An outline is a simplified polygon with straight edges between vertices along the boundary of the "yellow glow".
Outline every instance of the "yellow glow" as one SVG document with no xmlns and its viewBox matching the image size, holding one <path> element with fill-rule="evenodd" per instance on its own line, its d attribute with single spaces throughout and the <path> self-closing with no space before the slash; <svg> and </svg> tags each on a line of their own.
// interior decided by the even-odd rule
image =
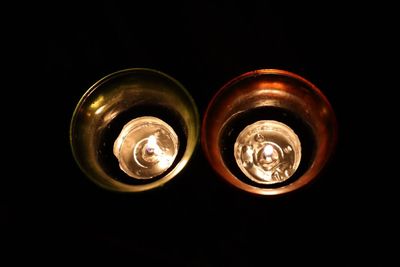
<svg viewBox="0 0 400 267">
<path fill-rule="evenodd" d="M 105 96 L 101 95 L 90 105 L 90 108 L 95 109 L 99 108 L 102 104 L 104 101 L 104 97 Z"/>
<path fill-rule="evenodd" d="M 116 111 L 110 111 L 112 112 L 107 112 L 104 117 L 104 122 L 108 124 L 110 122 L 118 115 L 118 112 Z"/>
</svg>

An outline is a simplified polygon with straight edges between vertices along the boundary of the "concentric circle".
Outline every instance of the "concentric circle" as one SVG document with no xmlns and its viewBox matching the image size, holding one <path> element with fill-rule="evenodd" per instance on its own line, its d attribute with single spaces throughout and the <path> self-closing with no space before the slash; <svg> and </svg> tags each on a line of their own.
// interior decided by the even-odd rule
<svg viewBox="0 0 400 267">
<path fill-rule="evenodd" d="M 293 130 L 285 124 L 272 120 L 262 120 L 249 125 L 241 131 L 235 142 L 234 147 L 236 163 L 245 175 L 250 179 L 258 183 L 265 184 L 275 184 L 285 181 L 292 176 L 299 166 L 301 158 L 301 146 L 299 138 Z"/>
<path fill-rule="evenodd" d="M 284 70 L 268 69 L 262 69 L 249 72 L 232 79 L 219 90 L 210 101 L 203 119 L 201 141 L 204 154 L 216 173 L 233 186 L 251 193 L 269 196 L 284 194 L 297 190 L 311 183 L 322 171 L 330 159 L 336 146 L 337 134 L 337 126 L 336 117 L 330 103 L 321 91 L 309 81 L 298 75 Z M 257 121 L 272 123 L 273 127 L 266 130 L 251 130 L 260 128 Z M 258 116 L 256 122 L 245 115 L 254 113 Z M 293 132 L 292 125 L 299 129 L 306 132 Z M 249 122 L 240 129 L 236 128 L 245 121 Z M 289 124 L 285 123 L 292 118 L 297 119 Z M 232 150 L 235 157 L 227 155 Z M 275 117 L 277 111 L 282 113 Z M 229 161 L 233 158 L 234 164 Z M 260 114 L 260 110 L 266 112 Z M 241 122 L 236 120 L 242 118 Z"/>
<path fill-rule="evenodd" d="M 178 81 L 166 74 L 156 70 L 143 68 L 132 68 L 118 71 L 101 78 L 88 89 L 77 105 L 71 120 L 70 129 L 70 141 L 72 152 L 77 163 L 86 176 L 100 186 L 110 190 L 126 192 L 141 192 L 162 186 L 173 178 L 185 167 L 192 155 L 197 145 L 200 128 L 199 115 L 194 101 L 189 93 Z M 140 119 L 142 126 L 138 124 L 140 117 L 146 117 Z"/>
<path fill-rule="evenodd" d="M 173 163 L 178 153 L 179 142 L 178 137 L 172 127 L 165 122 L 155 117 L 147 116 L 143 116 L 132 120 L 124 126 L 120 134 L 114 144 L 114 154 L 118 159 L 121 170 L 130 176 L 137 179 L 149 179 L 157 176 L 165 172 Z"/>
</svg>

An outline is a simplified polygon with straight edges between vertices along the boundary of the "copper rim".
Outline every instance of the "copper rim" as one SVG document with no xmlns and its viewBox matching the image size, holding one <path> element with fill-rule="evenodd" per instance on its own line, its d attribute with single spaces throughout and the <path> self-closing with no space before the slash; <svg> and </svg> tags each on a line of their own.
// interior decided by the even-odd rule
<svg viewBox="0 0 400 267">
<path fill-rule="evenodd" d="M 286 71 L 274 69 L 262 69 L 245 73 L 233 79 L 224 85 L 214 96 L 207 107 L 202 124 L 201 142 L 203 151 L 208 161 L 219 176 L 232 185 L 250 193 L 269 196 L 284 194 L 294 191 L 308 184 L 317 177 L 331 157 L 337 142 L 337 124 L 334 112 L 326 96 L 314 85 L 299 75 Z M 313 136 L 316 145 L 312 162 L 306 172 L 297 179 L 290 183 L 276 188 L 262 188 L 246 183 L 234 175 L 225 164 L 220 151 L 221 130 L 224 123 L 237 113 L 259 106 L 268 107 L 280 107 L 295 113 L 311 126 Z"/>
</svg>

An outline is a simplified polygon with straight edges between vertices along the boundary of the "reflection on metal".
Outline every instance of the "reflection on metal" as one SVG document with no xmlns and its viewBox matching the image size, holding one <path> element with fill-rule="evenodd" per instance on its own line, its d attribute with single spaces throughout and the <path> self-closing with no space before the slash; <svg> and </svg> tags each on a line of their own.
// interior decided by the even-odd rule
<svg viewBox="0 0 400 267">
<path fill-rule="evenodd" d="M 102 187 L 115 191 L 136 192 L 143 191 L 158 187 L 169 181 L 179 173 L 185 166 L 195 150 L 199 134 L 199 117 L 196 106 L 191 96 L 181 84 L 166 74 L 155 70 L 134 68 L 119 71 L 106 76 L 95 83 L 83 96 L 77 105 L 72 118 L 70 128 L 70 141 L 73 154 L 76 161 L 82 170 L 89 178 Z M 150 135 L 143 136 L 138 147 L 133 144 L 128 145 L 128 141 L 135 141 L 128 132 L 123 142 L 117 141 L 117 151 L 116 156 L 113 155 L 114 143 L 123 130 L 131 121 L 140 117 L 145 117 L 148 122 L 140 121 L 152 128 Z M 121 169 L 119 164 L 131 164 L 130 160 L 122 156 L 125 151 L 125 147 L 129 147 L 128 154 L 139 161 L 149 169 L 140 174 L 132 174 L 126 166 Z M 166 119 L 173 118 L 170 122 L 160 117 L 164 116 L 165 111 L 171 115 Z M 158 161 L 155 169 L 146 166 L 146 161 L 150 164 Z M 154 178 L 152 179 L 134 179 L 135 176 L 143 178 Z M 159 132 L 155 129 L 159 126 L 163 129 Z M 139 148 L 143 145 L 148 145 L 143 149 Z M 138 160 L 142 155 L 144 161 Z M 129 152 L 129 148 L 134 150 Z"/>
<path fill-rule="evenodd" d="M 308 184 L 317 177 L 330 158 L 335 148 L 337 136 L 337 125 L 335 115 L 328 100 L 317 87 L 305 79 L 295 74 L 283 70 L 263 69 L 246 73 L 230 81 L 219 90 L 210 102 L 203 119 L 201 140 L 204 154 L 216 172 L 226 181 L 238 188 L 251 193 L 263 195 L 275 195 L 288 193 L 298 189 Z M 258 109 L 264 110 L 275 109 L 282 110 L 282 118 L 291 114 L 309 128 L 312 141 L 300 139 L 305 134 L 296 131 L 290 126 L 283 122 L 270 117 L 267 112 L 259 119 L 240 129 L 233 143 L 227 145 L 233 147 L 233 160 L 239 169 L 238 173 L 225 154 L 227 148 L 223 146 L 235 129 L 227 132 L 222 130 L 239 116 Z M 303 151 L 310 151 L 309 143 L 312 143 L 311 152 L 307 153 L 308 157 L 303 157 Z"/>
</svg>

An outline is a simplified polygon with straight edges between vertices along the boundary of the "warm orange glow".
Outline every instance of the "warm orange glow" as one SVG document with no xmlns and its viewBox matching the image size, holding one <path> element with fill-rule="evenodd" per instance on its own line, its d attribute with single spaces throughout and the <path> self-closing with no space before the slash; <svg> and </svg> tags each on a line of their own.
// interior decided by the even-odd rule
<svg viewBox="0 0 400 267">
<path fill-rule="evenodd" d="M 336 144 L 337 134 L 337 124 L 335 114 L 327 99 L 315 85 L 298 75 L 287 71 L 272 69 L 262 69 L 245 73 L 229 81 L 214 95 L 207 108 L 203 119 L 201 144 L 205 155 L 212 167 L 221 177 L 234 186 L 250 193 L 270 196 L 288 193 L 306 185 L 316 178 L 333 153 Z M 221 131 L 230 120 L 240 113 L 260 107 L 265 108 L 274 107 L 287 111 L 306 123 L 311 127 L 311 138 L 314 138 L 315 146 L 309 167 L 301 173 L 290 183 L 275 187 L 257 187 L 236 176 L 236 171 L 228 168 L 221 150 L 221 141 L 224 137 Z M 256 176 L 259 176 L 258 170 L 252 166 L 255 162 L 251 162 L 250 149 L 242 149 L 242 153 L 237 155 L 242 157 L 244 166 L 252 170 Z M 266 167 L 273 163 L 274 146 L 271 142 L 273 152 L 267 145 L 261 152 L 265 157 Z M 281 146 L 282 153 L 291 154 L 296 148 L 292 146 Z M 279 174 L 289 176 L 289 174 L 279 166 Z"/>
<path fill-rule="evenodd" d="M 94 109 L 98 109 L 103 103 L 104 101 L 104 97 L 103 95 L 99 95 L 101 96 L 97 96 L 99 97 L 93 101 L 90 105 L 90 108 Z"/>
</svg>

